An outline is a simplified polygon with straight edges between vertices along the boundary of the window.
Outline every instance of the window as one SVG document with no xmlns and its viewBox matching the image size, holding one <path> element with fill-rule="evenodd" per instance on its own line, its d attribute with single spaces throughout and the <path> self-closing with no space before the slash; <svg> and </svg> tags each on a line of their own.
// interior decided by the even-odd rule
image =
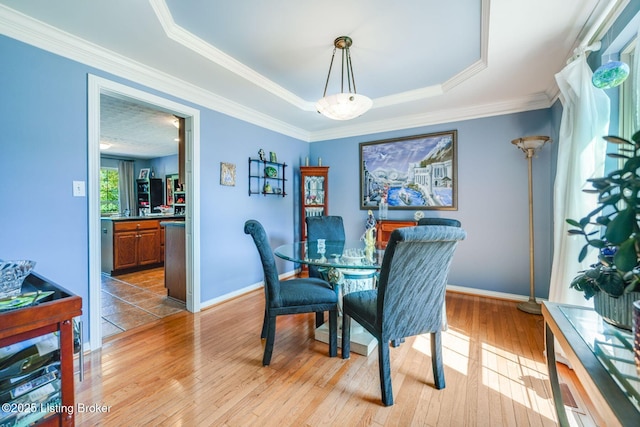
<svg viewBox="0 0 640 427">
<path fill-rule="evenodd" d="M 101 167 L 100 172 L 100 206 L 101 214 L 108 214 L 119 213 L 119 190 L 118 186 L 119 182 L 119 176 L 118 169 L 114 168 Z"/>
<path fill-rule="evenodd" d="M 630 69 L 630 74 L 620 87 L 619 96 L 620 96 L 619 103 L 619 135 L 630 140 L 632 135 L 637 131 L 638 121 L 636 114 L 638 114 L 634 104 L 635 100 L 633 95 L 634 75 L 637 71 L 635 68 L 635 51 L 636 41 L 632 40 L 622 51 L 620 56 L 622 61 L 629 65 Z"/>
</svg>

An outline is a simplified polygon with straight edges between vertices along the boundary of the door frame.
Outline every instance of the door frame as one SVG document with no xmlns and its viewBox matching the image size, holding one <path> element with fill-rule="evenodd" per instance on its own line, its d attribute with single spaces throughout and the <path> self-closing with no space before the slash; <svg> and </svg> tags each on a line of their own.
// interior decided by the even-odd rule
<svg viewBox="0 0 640 427">
<path fill-rule="evenodd" d="M 186 307 L 189 312 L 200 312 L 201 289 L 200 272 L 200 205 L 199 201 L 200 183 L 200 111 L 191 107 L 131 87 L 89 74 L 88 79 L 88 185 L 89 287 L 89 317 L 90 347 L 92 351 L 102 347 L 101 308 L 101 252 L 100 191 L 100 95 L 104 94 L 133 100 L 151 107 L 160 109 L 185 119 L 185 179 L 187 203 L 185 218 L 186 256 L 186 284 L 187 288 Z"/>
</svg>

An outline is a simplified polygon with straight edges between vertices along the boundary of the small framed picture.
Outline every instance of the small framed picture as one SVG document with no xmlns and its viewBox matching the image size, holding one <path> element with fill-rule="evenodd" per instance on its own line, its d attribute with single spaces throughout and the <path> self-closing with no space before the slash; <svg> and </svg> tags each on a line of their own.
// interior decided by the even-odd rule
<svg viewBox="0 0 640 427">
<path fill-rule="evenodd" d="M 139 174 L 139 179 L 148 179 L 150 175 L 150 168 L 141 168 Z"/>
<path fill-rule="evenodd" d="M 220 184 L 227 186 L 235 186 L 236 176 L 236 164 L 231 163 L 220 162 Z"/>
<path fill-rule="evenodd" d="M 270 154 L 270 162 L 276 163 L 277 161 L 277 157 L 275 152 L 271 151 Z"/>
</svg>

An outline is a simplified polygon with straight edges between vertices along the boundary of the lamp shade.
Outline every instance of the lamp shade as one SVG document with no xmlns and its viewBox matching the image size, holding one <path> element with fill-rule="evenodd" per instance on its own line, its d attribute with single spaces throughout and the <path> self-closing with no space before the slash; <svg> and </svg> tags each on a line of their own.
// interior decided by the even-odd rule
<svg viewBox="0 0 640 427">
<path fill-rule="evenodd" d="M 628 76 L 630 71 L 629 67 L 626 63 L 619 61 L 610 61 L 597 68 L 592 77 L 592 82 L 595 87 L 602 89 L 607 89 L 615 87 L 623 83 Z"/>
<path fill-rule="evenodd" d="M 511 143 L 517 147 L 524 152 L 527 153 L 529 152 L 534 153 L 541 148 L 548 142 L 551 142 L 551 139 L 547 136 L 527 136 L 512 140 Z"/>
<path fill-rule="evenodd" d="M 345 93 L 343 92 L 321 98 L 316 104 L 317 111 L 327 117 L 336 120 L 349 120 L 357 117 L 363 114 L 369 110 L 373 103 L 371 99 L 363 95 L 352 93 Z"/>
</svg>

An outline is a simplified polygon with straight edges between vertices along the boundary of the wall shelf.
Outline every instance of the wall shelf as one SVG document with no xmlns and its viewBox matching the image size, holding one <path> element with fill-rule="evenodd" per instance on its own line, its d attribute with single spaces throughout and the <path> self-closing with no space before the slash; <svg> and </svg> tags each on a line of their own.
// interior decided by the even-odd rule
<svg viewBox="0 0 640 427">
<path fill-rule="evenodd" d="M 283 163 L 272 162 L 259 159 L 254 159 L 249 157 L 248 162 L 248 192 L 249 196 L 256 194 L 261 194 L 265 196 L 270 195 L 284 197 L 286 196 L 286 189 L 285 185 L 287 180 L 285 172 L 287 165 Z"/>
</svg>

